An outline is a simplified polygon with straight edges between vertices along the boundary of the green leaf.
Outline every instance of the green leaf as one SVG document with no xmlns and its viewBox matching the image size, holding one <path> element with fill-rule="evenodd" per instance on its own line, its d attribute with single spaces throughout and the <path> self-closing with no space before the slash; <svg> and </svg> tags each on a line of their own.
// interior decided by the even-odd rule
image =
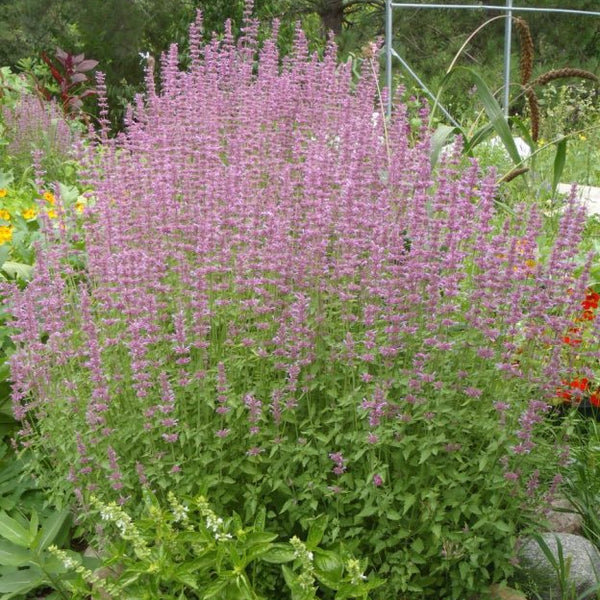
<svg viewBox="0 0 600 600">
<path fill-rule="evenodd" d="M 260 506 L 257 511 L 254 522 L 254 531 L 263 531 L 265 526 L 266 518 L 266 510 L 264 506 Z"/>
<path fill-rule="evenodd" d="M 5 188 L 10 187 L 14 180 L 14 176 L 13 176 L 12 172 L 0 172 L 0 188 Z"/>
<path fill-rule="evenodd" d="M 37 535 L 39 526 L 39 518 L 36 510 L 33 508 L 30 521 L 29 530 L 29 541 L 30 545 L 32 545 Z"/>
<path fill-rule="evenodd" d="M 566 160 L 567 140 L 566 136 L 556 143 L 556 153 L 553 166 L 552 191 L 552 195 L 554 196 L 565 166 Z"/>
<path fill-rule="evenodd" d="M 297 577 L 293 571 L 288 567 L 282 564 L 282 570 L 285 581 L 287 585 L 291 588 L 295 587 L 297 584 Z"/>
<path fill-rule="evenodd" d="M 6 600 L 20 594 L 24 594 L 44 584 L 44 579 L 38 568 L 31 567 L 30 568 L 20 569 L 11 573 L 0 575 L 0 593 L 9 594 L 2 597 L 2 600 Z"/>
<path fill-rule="evenodd" d="M 411 507 L 415 504 L 416 500 L 416 496 L 413 494 L 407 494 L 404 499 L 403 515 L 404 514 L 406 514 Z"/>
<path fill-rule="evenodd" d="M 363 508 L 355 517 L 355 524 L 359 520 L 364 517 L 365 517 L 371 516 L 379 511 L 378 507 L 374 505 L 370 504 L 366 504 Z"/>
<path fill-rule="evenodd" d="M 2 264 L 2 270 L 11 278 L 18 278 L 23 280 L 28 281 L 32 278 L 33 272 L 33 266 L 24 263 L 20 263 L 12 261 L 7 261 Z"/>
<path fill-rule="evenodd" d="M 0 565 L 13 566 L 15 567 L 24 566 L 29 563 L 33 557 L 29 550 L 25 550 L 20 547 L 5 540 L 0 540 Z"/>
<path fill-rule="evenodd" d="M 243 559 L 244 568 L 253 561 L 260 557 L 261 557 L 268 553 L 271 549 L 271 544 L 260 544 L 254 545 L 244 555 L 244 561 Z"/>
<path fill-rule="evenodd" d="M 315 550 L 314 555 L 314 564 L 317 569 L 331 579 L 338 581 L 341 579 L 343 572 L 343 562 L 337 554 L 331 551 Z"/>
<path fill-rule="evenodd" d="M 337 590 L 340 586 L 340 579 L 335 579 L 324 573 L 318 570 L 315 570 L 315 575 L 319 582 L 329 588 L 333 590 Z"/>
<path fill-rule="evenodd" d="M 0 248 L 0 266 L 1 266 L 5 263 L 9 256 L 10 252 L 9 246 L 7 244 L 3 244 Z"/>
<path fill-rule="evenodd" d="M 448 141 L 453 134 L 464 134 L 458 128 L 443 124 L 440 124 L 431 136 L 430 143 L 430 160 L 432 169 L 437 164 L 441 152 Z"/>
<path fill-rule="evenodd" d="M 311 551 L 317 547 L 321 541 L 327 526 L 328 519 L 326 515 L 322 514 L 312 520 L 312 522 L 309 528 L 306 544 L 307 549 Z"/>
<path fill-rule="evenodd" d="M 513 529 L 509 524 L 504 521 L 500 520 L 494 520 L 493 522 L 492 520 L 492 525 L 498 530 L 504 533 L 513 533 Z"/>
<path fill-rule="evenodd" d="M 219 595 L 219 593 L 225 589 L 229 584 L 229 579 L 222 577 L 202 590 L 202 597 L 207 599 L 212 598 Z"/>
<path fill-rule="evenodd" d="M 259 532 L 254 532 L 247 535 L 244 540 L 245 546 L 248 547 L 257 544 L 263 544 L 271 542 L 277 538 L 277 534 L 261 531 L 257 531 Z"/>
<path fill-rule="evenodd" d="M 0 514 L 0 536 L 19 546 L 27 548 L 29 547 L 29 536 L 27 530 L 14 519 L 5 512 L 3 510 Z"/>
<path fill-rule="evenodd" d="M 61 199 L 64 203 L 70 203 L 75 202 L 78 197 L 80 193 L 77 187 L 70 185 L 66 185 L 59 182 L 58 186 Z"/>
<path fill-rule="evenodd" d="M 354 598 L 365 597 L 371 590 L 383 585 L 387 582 L 382 579 L 373 579 L 366 582 L 355 584 L 348 583 L 341 586 L 335 597 L 335 600 L 344 600 L 347 598 Z"/>
<path fill-rule="evenodd" d="M 68 528 L 70 525 L 70 512 L 67 510 L 63 510 L 52 514 L 44 523 L 37 544 L 37 548 L 40 550 L 44 550 L 54 542 L 64 528 Z"/>
<path fill-rule="evenodd" d="M 261 556 L 261 560 L 269 563 L 280 564 L 293 561 L 295 557 L 294 551 L 286 544 L 274 544 L 268 552 Z"/>
<path fill-rule="evenodd" d="M 456 67 L 456 70 L 464 70 L 470 74 L 475 83 L 476 92 L 494 129 L 504 145 L 507 152 L 515 164 L 519 165 L 523 162 L 515 143 L 514 139 L 507 121 L 500 106 L 487 85 L 480 75 L 473 69 L 466 67 Z"/>
</svg>

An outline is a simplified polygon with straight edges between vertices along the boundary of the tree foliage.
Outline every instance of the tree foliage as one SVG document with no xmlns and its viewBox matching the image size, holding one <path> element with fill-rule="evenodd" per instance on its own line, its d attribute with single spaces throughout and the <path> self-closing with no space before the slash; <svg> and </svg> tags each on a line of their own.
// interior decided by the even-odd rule
<svg viewBox="0 0 600 600">
<path fill-rule="evenodd" d="M 241 24 L 246 0 L 85 0 L 0 0 L 0 65 L 14 66 L 25 57 L 40 56 L 41 52 L 53 53 L 57 45 L 72 53 L 82 53 L 99 61 L 99 68 L 105 72 L 112 106 L 118 112 L 142 85 L 144 64 L 139 53 L 148 53 L 157 58 L 173 42 L 177 42 L 185 55 L 188 26 L 199 9 L 203 12 L 205 36 L 224 33 L 224 20 L 232 19 L 235 33 Z M 300 22 L 307 32 L 310 43 L 316 48 L 323 44 L 329 31 L 335 32 L 341 59 L 360 49 L 365 43 L 383 35 L 385 0 L 254 0 L 254 15 L 262 21 L 266 31 L 274 18 L 281 19 L 280 44 L 285 48 L 290 46 L 296 22 Z M 465 10 L 398 8 L 394 11 L 394 47 L 434 89 L 455 54 L 472 31 L 497 13 L 484 10 Z M 600 64 L 600 18 L 528 13 L 524 15 L 530 26 L 535 44 L 536 62 L 541 70 L 565 66 L 580 66 L 596 72 Z M 503 21 L 499 20 L 489 26 L 468 45 L 461 60 L 492 75 L 500 73 L 504 30 Z M 568 0 L 561 7 L 583 10 L 597 10 L 596 0 Z M 518 0 L 518 6 L 549 8 L 556 5 L 555 0 Z M 455 0 L 438 0 L 449 5 Z"/>
</svg>

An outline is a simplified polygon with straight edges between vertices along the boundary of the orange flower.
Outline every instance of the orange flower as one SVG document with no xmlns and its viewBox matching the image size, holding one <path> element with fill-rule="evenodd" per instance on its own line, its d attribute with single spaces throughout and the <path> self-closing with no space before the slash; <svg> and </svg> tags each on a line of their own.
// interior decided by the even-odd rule
<svg viewBox="0 0 600 600">
<path fill-rule="evenodd" d="M 43 195 L 44 200 L 53 206 L 55 203 L 55 195 L 50 192 L 45 192 Z"/>
</svg>

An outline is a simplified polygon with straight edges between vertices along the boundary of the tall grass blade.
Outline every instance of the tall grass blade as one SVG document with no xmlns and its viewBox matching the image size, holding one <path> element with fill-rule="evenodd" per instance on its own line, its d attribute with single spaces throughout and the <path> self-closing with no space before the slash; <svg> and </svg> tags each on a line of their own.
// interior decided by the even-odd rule
<svg viewBox="0 0 600 600">
<path fill-rule="evenodd" d="M 494 129 L 501 140 L 507 152 L 515 165 L 520 165 L 522 160 L 507 121 L 500 106 L 487 85 L 480 75 L 475 71 L 467 67 L 456 67 L 456 69 L 464 70 L 470 74 L 475 84 L 477 96 L 482 103 L 485 111 Z"/>
<path fill-rule="evenodd" d="M 565 166 L 566 161 L 567 139 L 568 138 L 564 137 L 556 144 L 556 153 L 553 166 L 552 195 L 554 196 Z"/>
</svg>

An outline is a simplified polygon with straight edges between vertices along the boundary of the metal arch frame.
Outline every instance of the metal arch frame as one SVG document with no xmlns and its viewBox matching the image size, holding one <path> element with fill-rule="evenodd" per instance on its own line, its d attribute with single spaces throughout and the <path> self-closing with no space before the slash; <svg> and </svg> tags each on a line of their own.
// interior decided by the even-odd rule
<svg viewBox="0 0 600 600">
<path fill-rule="evenodd" d="M 512 12 L 537 12 L 580 15 L 600 17 L 600 11 L 586 11 L 569 9 L 551 8 L 519 7 L 513 5 L 513 0 L 506 0 L 506 5 L 502 6 L 498 5 L 436 4 L 385 0 L 385 38 L 386 86 L 388 90 L 386 113 L 389 119 L 392 108 L 392 57 L 397 58 L 402 65 L 417 82 L 430 98 L 435 100 L 435 96 L 427 87 L 399 54 L 392 48 L 393 28 L 393 8 L 428 8 L 482 10 L 492 10 L 506 13 L 504 49 L 504 60 L 503 109 L 506 118 L 508 115 L 511 55 L 512 21 Z M 440 106 L 441 112 L 455 125 L 459 125 L 444 108 Z"/>
</svg>

